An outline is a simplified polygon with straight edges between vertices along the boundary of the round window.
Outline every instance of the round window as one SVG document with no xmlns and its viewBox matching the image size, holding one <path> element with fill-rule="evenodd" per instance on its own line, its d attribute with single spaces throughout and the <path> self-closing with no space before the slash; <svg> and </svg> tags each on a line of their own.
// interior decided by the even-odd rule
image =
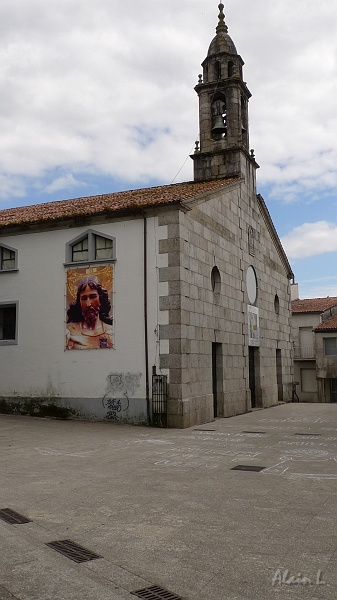
<svg viewBox="0 0 337 600">
<path fill-rule="evenodd" d="M 246 277 L 246 284 L 248 299 L 251 305 L 255 304 L 257 297 L 257 280 L 255 270 L 252 266 L 249 266 L 247 270 Z"/>
</svg>

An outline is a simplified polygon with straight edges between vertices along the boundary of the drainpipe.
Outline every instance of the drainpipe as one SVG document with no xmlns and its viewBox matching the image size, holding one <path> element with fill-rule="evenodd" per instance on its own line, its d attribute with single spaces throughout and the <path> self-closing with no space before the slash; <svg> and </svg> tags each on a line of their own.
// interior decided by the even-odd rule
<svg viewBox="0 0 337 600">
<path fill-rule="evenodd" d="M 149 425 L 151 424 L 150 409 L 149 386 L 149 367 L 148 344 L 148 318 L 147 295 L 147 219 L 145 213 L 143 216 L 143 223 L 144 227 L 143 232 L 143 247 L 144 285 L 144 338 L 145 350 L 146 390 L 147 419 Z"/>
</svg>

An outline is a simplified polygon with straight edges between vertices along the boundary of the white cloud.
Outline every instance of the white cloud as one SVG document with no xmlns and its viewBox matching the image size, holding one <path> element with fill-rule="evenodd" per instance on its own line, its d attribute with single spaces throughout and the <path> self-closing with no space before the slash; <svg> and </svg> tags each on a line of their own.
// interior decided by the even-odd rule
<svg viewBox="0 0 337 600">
<path fill-rule="evenodd" d="M 44 188 L 45 193 L 49 194 L 66 189 L 82 187 L 84 184 L 80 181 L 75 178 L 72 174 L 66 174 L 68 175 L 61 176 L 57 178 Z"/>
<path fill-rule="evenodd" d="M 79 181 L 83 173 L 92 172 L 129 181 L 130 185 L 155 179 L 170 182 L 183 164 L 198 135 L 198 98 L 193 90 L 217 22 L 217 5 L 212 6 L 202 0 L 142 0 L 124 3 L 119 0 L 60 0 L 56 3 L 33 0 L 2 0 L 0 7 L 0 139 L 1 171 L 6 178 L 7 185 L 0 189 L 0 198 L 25 192 L 26 186 L 40 188 L 39 182 L 55 170 L 72 174 Z M 337 185 L 337 117 L 335 106 L 337 91 L 336 35 L 337 7 L 333 1 L 318 5 L 310 0 L 274 2 L 267 0 L 254 0 L 254 10 L 250 10 L 251 0 L 238 0 L 226 3 L 226 20 L 238 50 L 245 61 L 245 78 L 253 94 L 250 104 L 251 144 L 262 167 L 258 174 L 258 182 L 270 184 L 274 198 L 289 202 L 300 199 L 302 194 L 314 196 L 322 188 L 330 190 Z M 179 174 L 179 180 L 192 178 L 192 161 L 188 160 Z"/>
<path fill-rule="evenodd" d="M 299 295 L 301 299 L 308 298 L 337 297 L 337 279 L 335 279 L 335 282 L 330 285 L 319 283 L 319 279 L 316 284 L 314 281 L 309 285 L 304 282 L 299 281 Z"/>
<path fill-rule="evenodd" d="M 290 233 L 283 237 L 281 241 L 289 259 L 298 259 L 337 251 L 337 225 L 326 221 L 319 221 L 314 223 L 305 223 L 293 229 Z"/>
</svg>

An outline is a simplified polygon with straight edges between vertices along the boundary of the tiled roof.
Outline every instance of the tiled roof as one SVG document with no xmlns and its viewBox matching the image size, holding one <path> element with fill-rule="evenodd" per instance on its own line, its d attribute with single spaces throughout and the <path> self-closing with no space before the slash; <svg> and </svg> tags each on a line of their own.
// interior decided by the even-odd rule
<svg viewBox="0 0 337 600">
<path fill-rule="evenodd" d="M 0 211 L 0 229 L 9 227 L 52 222 L 81 217 L 130 212 L 137 210 L 166 205 L 171 205 L 190 200 L 204 193 L 223 188 L 239 181 L 239 177 L 203 182 L 188 182 L 168 185 L 113 193 L 95 196 L 52 202 L 29 206 L 7 209 Z"/>
<path fill-rule="evenodd" d="M 321 323 L 314 328 L 314 331 L 337 331 L 337 315 L 334 315 L 329 319 Z"/>
<path fill-rule="evenodd" d="M 292 314 L 307 313 L 321 313 L 337 305 L 337 297 L 327 297 L 325 298 L 318 298 L 310 299 L 296 300 L 291 303 L 292 309 Z"/>
</svg>

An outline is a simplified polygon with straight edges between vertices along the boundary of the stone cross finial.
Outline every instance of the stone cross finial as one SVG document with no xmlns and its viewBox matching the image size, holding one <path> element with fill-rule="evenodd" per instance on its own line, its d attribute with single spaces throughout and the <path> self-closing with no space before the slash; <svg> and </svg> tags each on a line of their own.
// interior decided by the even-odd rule
<svg viewBox="0 0 337 600">
<path fill-rule="evenodd" d="M 222 33 L 228 33 L 228 28 L 225 22 L 225 16 L 223 10 L 224 10 L 224 6 L 221 2 L 218 6 L 218 7 L 220 11 L 218 18 L 219 18 L 219 22 L 217 28 L 216 27 L 216 32 L 217 34 Z"/>
</svg>

